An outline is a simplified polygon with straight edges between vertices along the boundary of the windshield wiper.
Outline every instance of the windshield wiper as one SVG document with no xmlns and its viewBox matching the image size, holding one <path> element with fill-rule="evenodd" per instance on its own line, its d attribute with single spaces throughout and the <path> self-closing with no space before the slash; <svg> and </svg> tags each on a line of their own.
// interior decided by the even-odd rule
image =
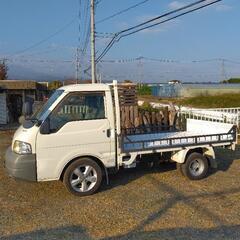
<svg viewBox="0 0 240 240">
<path fill-rule="evenodd" d="M 31 121 L 32 123 L 36 123 L 37 126 L 40 126 L 42 122 L 43 121 L 36 118 L 32 118 L 31 117 L 24 119 L 27 121 Z"/>
<path fill-rule="evenodd" d="M 39 121 L 38 120 L 37 118 L 28 117 L 26 118 L 24 119 L 26 120 L 35 121 Z"/>
</svg>

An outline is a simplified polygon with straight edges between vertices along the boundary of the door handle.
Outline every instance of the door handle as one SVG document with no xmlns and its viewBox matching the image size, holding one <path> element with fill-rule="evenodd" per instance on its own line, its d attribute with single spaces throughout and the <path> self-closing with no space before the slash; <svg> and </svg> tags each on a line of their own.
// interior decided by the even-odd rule
<svg viewBox="0 0 240 240">
<path fill-rule="evenodd" d="M 108 139 L 111 135 L 111 129 L 107 129 L 106 132 Z"/>
</svg>

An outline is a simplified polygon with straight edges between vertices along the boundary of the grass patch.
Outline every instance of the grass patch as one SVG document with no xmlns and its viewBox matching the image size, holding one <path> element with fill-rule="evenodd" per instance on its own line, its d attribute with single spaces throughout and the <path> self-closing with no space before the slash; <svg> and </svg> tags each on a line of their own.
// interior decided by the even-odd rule
<svg viewBox="0 0 240 240">
<path fill-rule="evenodd" d="M 151 96 L 140 96 L 138 100 L 142 100 L 146 102 L 152 102 L 167 103 L 171 102 L 176 105 L 181 106 L 186 106 L 200 108 L 227 108 L 240 107 L 240 94 L 218 94 L 220 95 L 210 96 L 204 96 L 206 95 L 200 96 L 187 98 L 179 99 L 163 99 Z"/>
<path fill-rule="evenodd" d="M 202 96 L 189 98 L 178 100 L 177 103 L 179 105 L 189 106 L 193 107 L 208 108 L 222 108 L 239 107 L 240 105 L 240 94 L 220 94 L 222 95 L 210 96 Z"/>
</svg>

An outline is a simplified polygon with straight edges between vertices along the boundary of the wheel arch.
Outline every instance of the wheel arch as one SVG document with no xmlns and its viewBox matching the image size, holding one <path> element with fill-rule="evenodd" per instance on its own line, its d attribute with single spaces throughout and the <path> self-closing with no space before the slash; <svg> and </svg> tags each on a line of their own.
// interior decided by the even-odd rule
<svg viewBox="0 0 240 240">
<path fill-rule="evenodd" d="M 87 158 L 91 159 L 97 163 L 100 167 L 104 176 L 104 173 L 105 175 L 106 169 L 103 163 L 98 157 L 91 155 L 82 155 L 75 157 L 66 163 L 61 172 L 59 180 L 60 179 L 62 182 L 64 174 L 67 168 L 75 161 L 82 158 Z"/>
<path fill-rule="evenodd" d="M 190 148 L 181 150 L 172 154 L 171 159 L 176 162 L 179 163 L 184 163 L 189 155 L 192 153 L 196 152 L 202 154 L 207 157 L 208 161 L 210 160 L 208 159 L 215 159 L 215 153 L 213 147 L 209 146 L 203 146 L 205 147 Z"/>
</svg>

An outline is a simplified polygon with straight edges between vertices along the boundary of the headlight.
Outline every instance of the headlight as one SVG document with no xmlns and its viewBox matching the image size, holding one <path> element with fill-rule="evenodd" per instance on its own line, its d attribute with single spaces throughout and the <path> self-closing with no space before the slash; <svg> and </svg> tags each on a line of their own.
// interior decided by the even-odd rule
<svg viewBox="0 0 240 240">
<path fill-rule="evenodd" d="M 20 141 L 15 141 L 13 147 L 13 151 L 18 154 L 31 154 L 32 152 L 31 145 L 27 143 Z"/>
</svg>

